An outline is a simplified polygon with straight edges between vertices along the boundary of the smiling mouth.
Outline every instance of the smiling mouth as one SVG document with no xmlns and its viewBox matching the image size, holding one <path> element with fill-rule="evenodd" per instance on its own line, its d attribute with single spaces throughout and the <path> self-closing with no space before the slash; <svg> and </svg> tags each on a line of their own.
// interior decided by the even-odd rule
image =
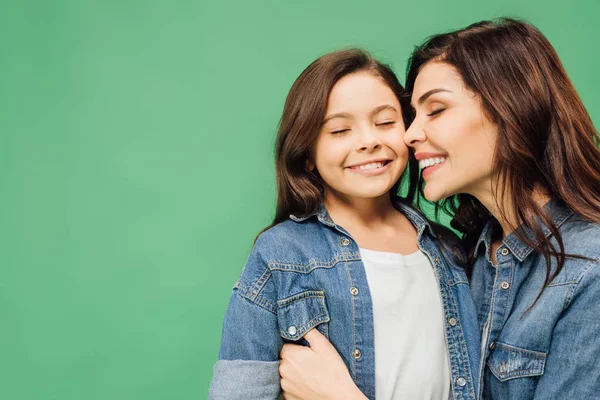
<svg viewBox="0 0 600 400">
<path fill-rule="evenodd" d="M 386 160 L 382 161 L 373 162 L 365 164 L 364 164 L 348 167 L 349 169 L 358 170 L 375 170 L 381 168 L 382 168 L 391 162 L 391 160 Z"/>
<path fill-rule="evenodd" d="M 425 159 L 419 161 L 419 169 L 423 171 L 424 170 L 430 167 L 433 167 L 441 164 L 447 159 L 444 157 L 434 157 Z"/>
</svg>

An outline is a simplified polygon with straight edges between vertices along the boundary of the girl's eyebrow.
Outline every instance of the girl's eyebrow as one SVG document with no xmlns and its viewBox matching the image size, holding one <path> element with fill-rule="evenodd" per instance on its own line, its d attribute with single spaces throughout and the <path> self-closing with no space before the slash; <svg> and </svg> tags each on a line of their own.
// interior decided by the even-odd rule
<svg viewBox="0 0 600 400">
<path fill-rule="evenodd" d="M 330 120 L 337 118 L 349 118 L 352 116 L 348 113 L 342 112 L 344 113 L 340 113 L 332 114 L 328 116 L 324 119 L 322 124 L 324 124 L 328 122 Z"/>
<path fill-rule="evenodd" d="M 385 104 L 377 107 L 372 111 L 370 115 L 373 116 L 384 110 L 389 109 L 390 109 L 397 112 L 399 111 L 393 106 L 389 104 Z"/>
<path fill-rule="evenodd" d="M 351 114 L 343 112 L 341 113 L 331 114 L 324 119 L 322 124 L 324 125 L 326 123 L 330 120 L 336 118 L 352 118 Z M 390 109 L 397 112 L 399 111 L 395 107 L 390 104 L 386 104 L 379 106 L 372 110 L 370 114 L 372 116 L 384 110 L 389 109 Z"/>
</svg>

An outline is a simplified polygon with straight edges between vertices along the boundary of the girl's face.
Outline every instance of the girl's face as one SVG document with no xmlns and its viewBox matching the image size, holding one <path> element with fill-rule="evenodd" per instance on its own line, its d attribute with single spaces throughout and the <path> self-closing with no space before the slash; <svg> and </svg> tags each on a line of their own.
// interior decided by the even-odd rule
<svg viewBox="0 0 600 400">
<path fill-rule="evenodd" d="M 434 201 L 459 193 L 466 193 L 479 197 L 490 191 L 493 173 L 492 166 L 497 137 L 497 126 L 488 119 L 481 105 L 479 97 L 467 89 L 461 76 L 453 66 L 442 62 L 428 62 L 420 71 L 415 82 L 411 102 L 417 116 L 404 135 L 404 142 L 414 149 L 425 184 L 424 193 L 427 200 Z"/>
<path fill-rule="evenodd" d="M 397 182 L 405 168 L 408 158 L 408 149 L 402 140 L 405 129 L 399 102 L 393 91 L 388 87 L 382 79 L 368 72 L 357 72 L 343 77 L 334 86 L 329 96 L 325 119 L 318 137 L 312 149 L 312 156 L 307 164 L 308 170 L 316 169 L 325 183 L 326 196 L 336 196 L 343 200 L 354 198 L 376 198 L 387 194 L 391 187 Z"/>
</svg>

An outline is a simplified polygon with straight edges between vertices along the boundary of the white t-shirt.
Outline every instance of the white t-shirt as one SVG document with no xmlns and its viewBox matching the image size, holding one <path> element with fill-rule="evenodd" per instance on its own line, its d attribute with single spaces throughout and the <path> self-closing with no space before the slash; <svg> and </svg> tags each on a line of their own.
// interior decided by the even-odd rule
<svg viewBox="0 0 600 400">
<path fill-rule="evenodd" d="M 449 361 L 444 330 L 443 310 L 437 282 L 431 263 L 425 254 L 420 251 L 407 255 L 360 249 L 362 260 L 364 264 L 372 298 L 374 315 L 376 395 L 377 400 L 448 399 L 450 387 Z"/>
</svg>

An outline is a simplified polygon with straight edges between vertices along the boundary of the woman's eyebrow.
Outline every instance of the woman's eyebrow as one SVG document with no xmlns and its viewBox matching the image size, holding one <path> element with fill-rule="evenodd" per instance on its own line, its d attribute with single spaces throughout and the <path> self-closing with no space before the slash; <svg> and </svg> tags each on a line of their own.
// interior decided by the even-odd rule
<svg viewBox="0 0 600 400">
<path fill-rule="evenodd" d="M 450 90 L 441 88 L 438 88 L 430 90 L 429 91 L 420 96 L 421 97 L 417 100 L 418 105 L 422 105 L 428 98 L 434 94 L 441 92 L 453 92 Z M 414 109 L 414 105 L 411 104 L 413 107 Z"/>
</svg>

